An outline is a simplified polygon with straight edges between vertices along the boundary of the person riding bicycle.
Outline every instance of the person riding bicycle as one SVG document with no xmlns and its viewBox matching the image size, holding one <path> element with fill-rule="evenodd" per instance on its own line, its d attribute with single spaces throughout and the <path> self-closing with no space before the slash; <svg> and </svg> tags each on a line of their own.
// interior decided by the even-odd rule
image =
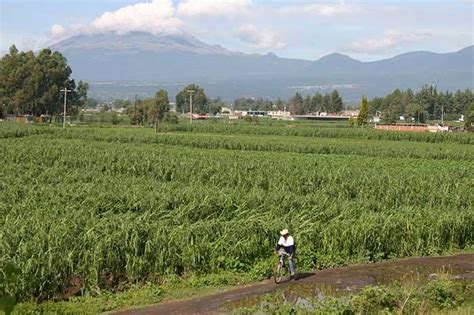
<svg viewBox="0 0 474 315">
<path fill-rule="evenodd" d="M 293 259 L 296 253 L 296 248 L 295 243 L 293 237 L 289 233 L 289 229 L 283 229 L 280 233 L 280 237 L 275 248 L 276 254 L 280 256 L 279 258 L 281 263 L 284 264 L 284 257 L 286 256 L 288 257 L 289 267 L 291 277 L 294 277 L 296 272 L 294 263 Z"/>
</svg>

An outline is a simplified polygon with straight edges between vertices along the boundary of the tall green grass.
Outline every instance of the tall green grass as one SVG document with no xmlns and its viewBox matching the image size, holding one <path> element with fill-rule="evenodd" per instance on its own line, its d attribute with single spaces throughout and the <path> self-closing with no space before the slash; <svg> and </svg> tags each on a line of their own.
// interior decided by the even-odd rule
<svg viewBox="0 0 474 315">
<path fill-rule="evenodd" d="M 218 272 L 222 270 L 250 271 L 270 256 L 280 229 L 288 226 L 297 240 L 299 268 L 305 269 L 325 267 L 355 261 L 440 253 L 446 250 L 472 245 L 474 237 L 474 161 L 460 152 L 470 146 L 448 143 L 435 145 L 445 149 L 445 156 L 438 160 L 422 153 L 416 159 L 402 156 L 404 142 L 393 142 L 395 156 L 390 156 L 380 143 L 363 140 L 359 155 L 345 154 L 344 140 L 326 139 L 331 151 L 326 154 L 301 154 L 298 150 L 307 146 L 315 150 L 319 144 L 305 138 L 297 145 L 294 137 L 274 136 L 277 144 L 266 146 L 266 137 L 253 139 L 238 135 L 234 141 L 221 136 L 213 143 L 210 135 L 155 135 L 147 129 L 106 129 L 94 128 L 62 130 L 54 128 L 27 129 L 26 133 L 1 130 L 4 135 L 0 142 L 0 268 L 11 261 L 23 271 L 13 290 L 20 299 L 36 296 L 51 298 L 65 290 L 74 278 L 82 278 L 88 291 L 124 282 L 138 282 L 156 275 Z M 365 143 L 371 154 L 361 154 Z M 228 140 L 236 147 L 223 147 Z M 255 149 L 254 140 L 265 149 Z M 415 151 L 411 142 L 405 147 Z M 354 151 L 358 144 L 348 144 Z"/>
</svg>

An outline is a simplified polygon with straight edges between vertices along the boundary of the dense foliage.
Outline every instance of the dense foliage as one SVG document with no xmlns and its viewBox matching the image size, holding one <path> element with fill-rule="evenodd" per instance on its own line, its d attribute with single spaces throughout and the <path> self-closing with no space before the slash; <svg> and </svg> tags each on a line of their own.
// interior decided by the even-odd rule
<svg viewBox="0 0 474 315">
<path fill-rule="evenodd" d="M 58 52 L 53 52 L 49 49 L 43 49 L 36 56 L 32 51 L 26 52 L 19 52 L 13 45 L 8 52 L 0 61 L 0 118 L 9 114 L 30 114 L 38 116 L 42 114 L 46 114 L 55 115 L 62 112 L 64 93 L 59 92 L 61 89 L 66 88 L 71 91 L 67 97 L 68 101 L 68 114 L 76 114 L 79 107 L 83 106 L 87 97 L 88 83 L 81 81 L 76 85 L 74 79 L 70 79 L 71 69 L 68 65 L 66 58 Z"/>
<path fill-rule="evenodd" d="M 468 120 L 472 115 L 469 109 L 474 103 L 474 95 L 470 89 L 463 91 L 459 90 L 454 93 L 448 91 L 444 92 L 439 92 L 435 86 L 423 86 L 419 91 L 415 92 L 410 89 L 404 91 L 397 89 L 391 93 L 383 97 L 376 97 L 367 102 L 367 111 L 364 115 L 366 120 L 371 116 L 382 116 L 385 122 L 390 123 L 396 122 L 402 115 L 406 121 L 423 123 L 430 119 L 440 119 L 442 114 L 444 114 L 445 119 L 458 119 L 461 115 L 465 115 Z M 288 109 L 293 115 L 314 114 L 320 112 L 338 113 L 344 109 L 343 101 L 336 89 L 329 93 L 322 94 L 318 92 L 313 95 L 303 95 L 298 92 L 290 99 L 286 101 L 279 99 L 274 102 L 270 100 L 261 98 L 239 98 L 234 101 L 234 109 L 239 110 L 262 110 L 267 111 Z M 365 103 L 360 103 L 358 107 Z"/>
<path fill-rule="evenodd" d="M 192 99 L 193 107 L 192 111 L 199 114 L 208 113 L 209 111 L 209 103 L 210 101 L 206 95 L 204 89 L 195 84 L 190 84 L 181 91 L 176 95 L 176 112 L 189 112 L 190 108 L 190 91 L 192 91 Z"/>
<path fill-rule="evenodd" d="M 474 187 L 472 177 L 474 165 L 470 135 L 444 136 L 400 133 L 392 140 L 390 134 L 367 130 L 348 134 L 344 128 L 317 128 L 304 124 L 290 129 L 283 125 L 265 126 L 205 124 L 177 125 L 173 128 L 185 134 L 156 134 L 150 129 L 83 128 L 64 131 L 53 127 L 27 126 L 1 123 L 0 128 L 0 192 L 0 268 L 11 262 L 22 270 L 18 281 L 7 289 L 21 299 L 36 296 L 51 298 L 67 289 L 73 279 L 82 279 L 86 290 L 115 286 L 124 281 L 131 283 L 157 275 L 219 272 L 225 270 L 254 273 L 270 256 L 279 229 L 289 226 L 298 242 L 298 261 L 301 269 L 319 268 L 356 261 L 372 261 L 386 258 L 439 253 L 445 250 L 472 245 L 474 237 Z M 195 133 L 199 131 L 216 131 L 217 136 Z M 433 147 L 426 142 L 438 142 Z"/>
<path fill-rule="evenodd" d="M 359 108 L 359 112 L 357 118 L 357 124 L 361 126 L 362 125 L 366 125 L 368 122 L 368 101 L 366 97 L 364 96 L 362 96 Z"/>
<path fill-rule="evenodd" d="M 421 90 L 416 93 L 409 89 L 404 91 L 398 89 L 383 98 L 375 98 L 370 101 L 369 109 L 372 115 L 376 115 L 377 111 L 381 114 L 385 121 L 391 123 L 399 119 L 400 116 L 404 116 L 406 120 L 418 122 L 424 122 L 428 119 L 440 119 L 443 113 L 445 119 L 457 119 L 462 115 L 466 114 L 467 108 L 474 103 L 474 95 L 470 89 L 463 91 L 459 90 L 454 93 L 448 91 L 444 92 L 439 92 L 435 86 L 424 86 Z"/>
<path fill-rule="evenodd" d="M 140 124 L 146 124 L 155 125 L 163 120 L 166 116 L 166 115 L 170 110 L 168 94 L 165 90 L 159 90 L 152 99 L 137 100 L 134 105 L 127 108 L 127 113 L 130 119 L 130 122 L 135 125 Z"/>
<path fill-rule="evenodd" d="M 321 94 L 318 92 L 313 96 L 308 95 L 304 96 L 298 92 L 290 99 L 286 101 L 278 99 L 274 102 L 270 100 L 262 98 L 239 98 L 234 101 L 234 110 L 259 110 L 266 111 L 279 110 L 281 111 L 286 109 L 294 115 L 314 114 L 321 112 L 340 113 L 343 109 L 343 101 L 337 90 L 334 90 L 330 93 Z"/>
</svg>

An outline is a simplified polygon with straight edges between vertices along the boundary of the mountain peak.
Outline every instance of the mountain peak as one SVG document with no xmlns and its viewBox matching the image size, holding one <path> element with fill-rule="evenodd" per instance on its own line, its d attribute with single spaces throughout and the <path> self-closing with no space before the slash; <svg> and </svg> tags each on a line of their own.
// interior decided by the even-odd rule
<svg viewBox="0 0 474 315">
<path fill-rule="evenodd" d="M 91 34 L 79 34 L 58 42 L 50 46 L 54 50 L 58 50 L 63 52 L 71 50 L 90 50 L 101 49 L 109 51 L 141 51 L 154 52 L 177 51 L 211 55 L 239 55 L 239 53 L 228 50 L 218 45 L 210 45 L 199 40 L 193 36 L 187 33 L 173 34 L 156 34 L 135 31 L 123 34 L 115 32 L 111 32 Z"/>
<path fill-rule="evenodd" d="M 268 53 L 264 55 L 265 57 L 278 58 L 278 56 L 272 52 L 268 52 Z"/>
<path fill-rule="evenodd" d="M 339 53 L 333 53 L 328 55 L 327 55 L 320 58 L 317 62 L 331 63 L 335 63 L 346 62 L 344 63 L 351 62 L 357 62 L 359 63 L 360 61 L 354 59 L 346 55 Z"/>
</svg>

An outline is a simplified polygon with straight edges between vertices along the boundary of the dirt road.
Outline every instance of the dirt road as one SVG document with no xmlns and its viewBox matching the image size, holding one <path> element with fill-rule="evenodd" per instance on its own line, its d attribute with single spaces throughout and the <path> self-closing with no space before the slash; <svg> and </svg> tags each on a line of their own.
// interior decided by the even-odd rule
<svg viewBox="0 0 474 315">
<path fill-rule="evenodd" d="M 117 314 L 130 315 L 161 314 L 223 314 L 228 313 L 222 306 L 227 303 L 234 303 L 238 305 L 240 301 L 263 294 L 272 292 L 281 288 L 309 283 L 313 284 L 330 285 L 338 289 L 353 291 L 372 284 L 380 284 L 411 277 L 426 277 L 442 270 L 448 271 L 458 278 L 474 280 L 474 253 L 450 256 L 434 257 L 412 258 L 375 264 L 368 264 L 322 270 L 317 272 L 304 274 L 296 281 L 287 282 L 276 285 L 271 279 L 255 284 L 230 290 L 215 294 L 194 298 L 169 302 L 154 306 L 118 312 Z"/>
</svg>

